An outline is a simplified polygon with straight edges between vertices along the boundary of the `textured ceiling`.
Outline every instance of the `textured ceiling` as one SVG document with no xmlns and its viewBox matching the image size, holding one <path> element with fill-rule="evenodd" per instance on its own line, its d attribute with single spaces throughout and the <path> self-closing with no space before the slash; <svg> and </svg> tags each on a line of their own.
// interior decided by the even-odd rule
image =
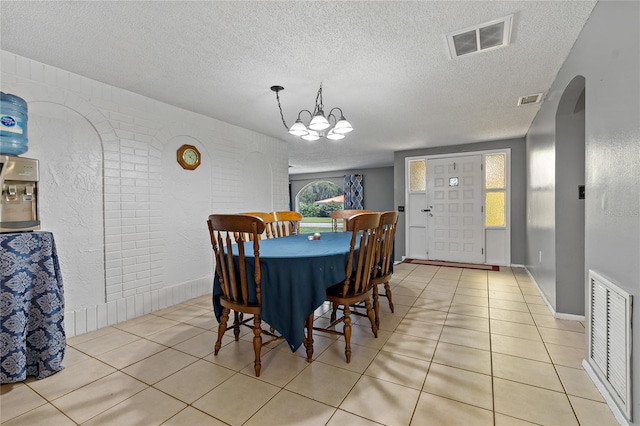
<svg viewBox="0 0 640 426">
<path fill-rule="evenodd" d="M 596 1 L 491 1 L 293 2 L 95 1 L 43 2 L 2 0 L 1 5 L 1 49 L 289 142 L 291 174 L 393 165 L 393 151 L 519 137 L 525 135 L 540 105 L 515 106 L 520 96 L 547 91 L 595 5 Z M 323 85 L 325 111 L 337 105 L 356 129 L 341 141 L 306 142 L 289 135 L 281 122 L 274 93 L 269 88 L 275 84 L 286 87 L 280 94 L 285 119 L 290 126 L 301 109 L 312 109 L 320 81 Z M 501 49 L 450 59 L 445 34 L 514 13 L 511 45 Z"/>
</svg>

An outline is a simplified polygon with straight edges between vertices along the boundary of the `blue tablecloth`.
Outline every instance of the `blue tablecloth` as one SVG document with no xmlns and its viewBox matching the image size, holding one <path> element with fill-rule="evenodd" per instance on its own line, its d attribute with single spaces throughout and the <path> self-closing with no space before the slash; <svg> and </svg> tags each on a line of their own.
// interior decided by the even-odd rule
<svg viewBox="0 0 640 426">
<path fill-rule="evenodd" d="M 310 314 L 324 302 L 327 288 L 344 280 L 351 233 L 323 233 L 320 240 L 308 240 L 308 235 L 296 235 L 282 238 L 266 239 L 260 241 L 260 260 L 262 276 L 262 302 L 261 315 L 263 320 L 278 331 L 287 341 L 292 351 L 297 350 L 304 340 L 304 323 Z M 222 292 L 217 275 L 214 281 L 213 301 L 216 317 L 219 321 L 223 309 L 218 301 Z M 252 243 L 246 243 L 247 268 L 252 271 L 254 266 Z M 255 287 L 253 273 L 249 273 L 250 287 Z M 255 290 L 253 296 L 255 302 Z"/>
<path fill-rule="evenodd" d="M 66 338 L 64 330 L 64 308 L 63 285 L 53 235 L 48 232 L 26 232 L 22 233 L 0 234 L 0 312 L 2 319 L 0 326 L 0 383 L 11 383 L 25 380 L 27 375 L 42 379 L 63 369 L 62 364 L 66 346 Z"/>
</svg>

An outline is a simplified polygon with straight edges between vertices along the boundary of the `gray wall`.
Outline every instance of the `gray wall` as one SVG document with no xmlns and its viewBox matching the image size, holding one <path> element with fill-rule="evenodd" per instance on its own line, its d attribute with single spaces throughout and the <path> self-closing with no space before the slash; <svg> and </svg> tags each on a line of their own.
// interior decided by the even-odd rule
<svg viewBox="0 0 640 426">
<path fill-rule="evenodd" d="M 429 148 L 394 152 L 394 192 L 395 208 L 405 205 L 405 158 L 410 157 L 491 150 L 511 148 L 511 264 L 524 264 L 525 258 L 525 213 L 526 173 L 525 142 L 523 138 L 486 142 Z M 400 213 L 396 238 L 395 260 L 401 260 L 405 253 L 405 213 Z"/>
<path fill-rule="evenodd" d="M 611 280 L 638 299 L 640 295 L 640 34 L 639 26 L 640 2 L 599 1 L 556 78 L 527 135 L 528 176 L 527 266 L 547 297 L 552 300 L 556 291 L 555 275 L 557 266 L 550 257 L 549 262 L 538 263 L 538 251 L 553 252 L 557 229 L 554 218 L 543 221 L 537 218 L 545 218 L 549 207 L 538 193 L 548 193 L 553 204 L 556 187 L 555 177 L 549 176 L 544 163 L 535 159 L 550 157 L 553 161 L 556 148 L 562 141 L 556 139 L 556 115 L 561 97 L 569 83 L 578 75 L 585 76 L 586 94 L 585 131 L 586 154 L 585 247 L 585 268 L 594 270 Z M 640 366 L 640 303 L 635 303 L 633 310 L 633 333 L 632 366 Z M 632 374 L 633 410 L 635 418 L 631 425 L 640 425 L 640 368 L 634 368 Z M 542 183 L 545 188 L 537 188 L 535 183 Z"/>
<path fill-rule="evenodd" d="M 364 209 L 375 211 L 386 211 L 394 209 L 393 198 L 393 167 L 379 167 L 381 168 L 357 169 L 331 172 L 290 175 L 291 196 L 292 208 L 297 193 L 307 185 L 316 181 L 320 180 L 332 182 L 343 188 L 343 176 L 349 174 L 359 174 L 363 175 L 364 199 Z"/>
</svg>

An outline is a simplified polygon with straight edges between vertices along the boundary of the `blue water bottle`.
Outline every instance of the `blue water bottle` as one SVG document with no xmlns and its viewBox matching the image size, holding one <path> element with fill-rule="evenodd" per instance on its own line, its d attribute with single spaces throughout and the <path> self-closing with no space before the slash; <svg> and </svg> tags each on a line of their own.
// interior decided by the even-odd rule
<svg viewBox="0 0 640 426">
<path fill-rule="evenodd" d="M 27 124 L 27 118 L 28 111 L 27 104 L 25 100 L 17 96 L 0 92 L 0 154 L 11 155 L 20 155 L 26 153 L 28 149 Z"/>
</svg>

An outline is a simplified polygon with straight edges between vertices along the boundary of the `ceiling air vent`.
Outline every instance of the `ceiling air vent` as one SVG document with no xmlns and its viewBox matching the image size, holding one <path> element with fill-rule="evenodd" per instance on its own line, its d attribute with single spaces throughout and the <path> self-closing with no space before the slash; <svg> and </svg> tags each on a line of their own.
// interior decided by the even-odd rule
<svg viewBox="0 0 640 426">
<path fill-rule="evenodd" d="M 510 38 L 513 18 L 513 14 L 508 16 L 478 25 L 470 27 L 450 33 L 446 35 L 450 55 L 452 59 L 464 55 L 498 48 L 506 46 L 510 43 Z"/>
<path fill-rule="evenodd" d="M 517 104 L 519 106 L 538 103 L 542 100 L 543 93 L 537 93 L 539 94 L 534 94 L 520 97 Z"/>
</svg>

